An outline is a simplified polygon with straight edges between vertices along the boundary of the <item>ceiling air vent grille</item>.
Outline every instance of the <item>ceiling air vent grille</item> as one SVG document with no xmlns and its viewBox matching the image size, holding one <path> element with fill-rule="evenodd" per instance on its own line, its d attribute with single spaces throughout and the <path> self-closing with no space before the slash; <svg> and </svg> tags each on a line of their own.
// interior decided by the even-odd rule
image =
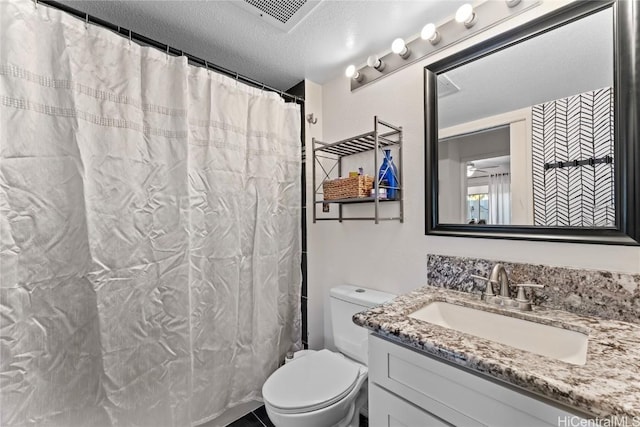
<svg viewBox="0 0 640 427">
<path fill-rule="evenodd" d="M 445 74 L 442 74 L 437 76 L 437 93 L 439 98 L 440 98 L 456 93 L 461 89 L 452 81 L 450 77 Z"/>
<path fill-rule="evenodd" d="M 288 32 L 301 21 L 319 4 L 321 0 L 245 0 L 241 1 L 234 1 L 230 3 L 250 12 L 255 16 L 259 17 L 264 21 L 283 31 Z"/>
<path fill-rule="evenodd" d="M 266 0 L 245 0 L 245 2 L 249 4 L 276 19 L 284 24 L 288 22 L 290 18 L 298 12 L 300 8 L 304 6 L 307 1 L 305 0 L 282 1 Z"/>
</svg>

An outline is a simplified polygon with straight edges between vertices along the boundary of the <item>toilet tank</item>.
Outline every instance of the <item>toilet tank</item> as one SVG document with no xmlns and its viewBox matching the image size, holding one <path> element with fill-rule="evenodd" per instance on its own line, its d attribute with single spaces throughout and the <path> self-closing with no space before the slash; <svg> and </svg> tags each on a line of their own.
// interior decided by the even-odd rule
<svg viewBox="0 0 640 427">
<path fill-rule="evenodd" d="M 368 358 L 368 330 L 353 323 L 352 318 L 354 314 L 393 299 L 395 295 L 379 291 L 347 285 L 342 285 L 330 289 L 330 313 L 332 325 L 332 331 L 335 347 L 343 354 L 367 366 Z"/>
</svg>

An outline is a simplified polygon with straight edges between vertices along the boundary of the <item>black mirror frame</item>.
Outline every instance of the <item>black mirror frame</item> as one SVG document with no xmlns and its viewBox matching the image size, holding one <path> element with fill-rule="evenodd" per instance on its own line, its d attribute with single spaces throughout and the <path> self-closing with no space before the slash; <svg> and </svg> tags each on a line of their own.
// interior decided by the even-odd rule
<svg viewBox="0 0 640 427">
<path fill-rule="evenodd" d="M 425 94 L 424 101 L 425 123 L 425 191 L 426 235 L 432 235 L 584 243 L 622 245 L 640 245 L 640 117 L 638 113 L 640 88 L 636 71 L 640 66 L 640 2 L 621 0 L 577 1 L 552 13 L 496 36 L 427 66 L 424 70 Z M 615 228 L 598 228 L 448 224 L 438 224 L 438 152 L 437 74 L 445 72 L 559 27 L 609 7 L 613 7 L 614 17 L 614 158 L 616 222 Z"/>
</svg>

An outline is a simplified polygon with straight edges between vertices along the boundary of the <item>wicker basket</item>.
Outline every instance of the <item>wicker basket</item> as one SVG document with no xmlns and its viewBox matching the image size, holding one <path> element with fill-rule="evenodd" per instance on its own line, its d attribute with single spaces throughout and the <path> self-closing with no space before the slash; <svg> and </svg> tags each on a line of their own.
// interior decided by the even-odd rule
<svg viewBox="0 0 640 427">
<path fill-rule="evenodd" d="M 357 176 L 337 179 L 323 182 L 323 190 L 324 200 L 330 200 L 369 197 L 370 196 L 370 192 L 373 187 L 373 177 L 366 175 Z"/>
</svg>

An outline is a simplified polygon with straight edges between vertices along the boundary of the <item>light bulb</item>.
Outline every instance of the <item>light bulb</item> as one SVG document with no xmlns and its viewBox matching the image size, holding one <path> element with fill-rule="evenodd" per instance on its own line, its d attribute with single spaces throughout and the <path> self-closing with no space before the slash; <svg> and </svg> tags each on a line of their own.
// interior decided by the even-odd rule
<svg viewBox="0 0 640 427">
<path fill-rule="evenodd" d="M 377 55 L 372 55 L 367 58 L 367 65 L 379 71 L 382 71 L 385 67 L 385 63 L 381 60 L 379 59 Z"/>
<path fill-rule="evenodd" d="M 346 77 L 347 77 L 356 81 L 357 82 L 361 82 L 364 78 L 363 74 L 357 71 L 355 65 L 350 65 L 346 68 L 345 73 Z"/>
<path fill-rule="evenodd" d="M 459 7 L 455 15 L 455 20 L 460 23 L 463 23 L 468 20 L 471 16 L 473 12 L 473 8 L 471 4 L 467 3 Z"/>
<path fill-rule="evenodd" d="M 433 45 L 437 44 L 440 40 L 440 35 L 436 28 L 435 24 L 429 23 L 422 28 L 421 35 L 422 40 L 428 40 Z"/>
<path fill-rule="evenodd" d="M 393 52 L 397 54 L 401 54 L 406 47 L 406 45 L 403 39 L 402 38 L 398 38 L 393 41 L 391 48 Z"/>
<path fill-rule="evenodd" d="M 429 23 L 424 26 L 421 32 L 421 37 L 423 40 L 427 40 L 431 38 L 436 33 L 436 29 L 434 24 L 433 23 Z"/>
<path fill-rule="evenodd" d="M 475 23 L 476 19 L 476 15 L 471 4 L 467 3 L 459 7 L 457 11 L 455 16 L 455 20 L 460 23 L 464 23 L 464 25 L 468 28 L 472 27 Z"/>
<path fill-rule="evenodd" d="M 346 77 L 351 78 L 356 74 L 356 70 L 355 65 L 350 65 L 346 68 L 345 73 Z"/>
<path fill-rule="evenodd" d="M 402 38 L 398 38 L 393 41 L 391 48 L 393 53 L 395 53 L 402 57 L 404 59 L 405 59 L 410 55 L 410 51 L 406 45 L 404 40 Z"/>
</svg>

